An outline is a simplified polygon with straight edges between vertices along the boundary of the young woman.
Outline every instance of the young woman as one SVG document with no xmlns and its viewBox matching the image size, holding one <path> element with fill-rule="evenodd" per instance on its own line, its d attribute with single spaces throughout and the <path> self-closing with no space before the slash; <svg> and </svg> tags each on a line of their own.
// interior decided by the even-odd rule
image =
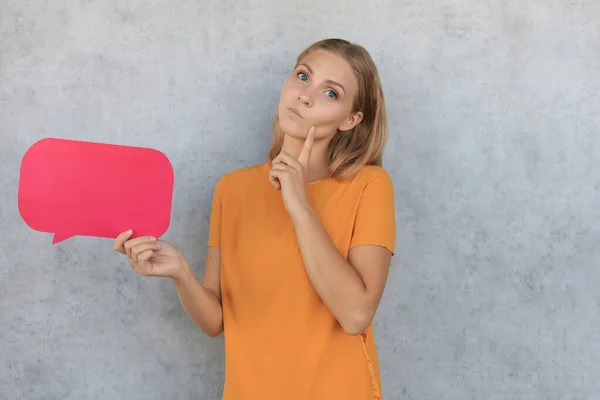
<svg viewBox="0 0 600 400">
<path fill-rule="evenodd" d="M 390 176 L 382 167 L 382 154 L 388 134 L 384 98 L 376 67 L 365 48 L 340 39 L 328 39 L 314 44 L 299 55 L 295 68 L 283 85 L 273 127 L 273 141 L 268 162 L 227 173 L 216 184 L 212 207 L 207 258 L 203 284 L 196 280 L 184 256 L 173 244 L 147 236 L 130 239 L 132 231 L 121 233 L 114 242 L 114 249 L 128 256 L 131 266 L 143 276 L 172 277 L 184 310 L 201 330 L 213 337 L 224 331 L 226 355 L 225 400 L 369 400 L 381 398 L 379 369 L 371 324 L 384 289 L 395 244 L 395 220 L 393 188 Z"/>
</svg>

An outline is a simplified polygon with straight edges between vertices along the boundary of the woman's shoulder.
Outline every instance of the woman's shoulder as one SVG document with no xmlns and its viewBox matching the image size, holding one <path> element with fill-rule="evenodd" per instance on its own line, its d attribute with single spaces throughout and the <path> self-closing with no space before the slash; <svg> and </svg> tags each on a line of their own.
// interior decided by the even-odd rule
<svg viewBox="0 0 600 400">
<path fill-rule="evenodd" d="M 368 184 L 374 181 L 384 181 L 391 182 L 391 177 L 389 173 L 383 166 L 375 165 L 365 165 L 358 171 L 352 180 L 357 183 L 362 184 Z"/>
</svg>

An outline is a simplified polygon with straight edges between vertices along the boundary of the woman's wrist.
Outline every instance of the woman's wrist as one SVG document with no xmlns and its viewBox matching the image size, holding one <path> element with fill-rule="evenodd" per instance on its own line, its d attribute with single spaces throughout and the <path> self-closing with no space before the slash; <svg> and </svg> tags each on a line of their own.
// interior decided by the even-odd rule
<svg viewBox="0 0 600 400">
<path fill-rule="evenodd" d="M 300 208 L 295 212 L 290 214 L 293 223 L 296 225 L 304 223 L 312 218 L 318 217 L 316 213 L 313 208 L 309 204 L 306 207 Z"/>
<path fill-rule="evenodd" d="M 182 254 L 181 258 L 181 262 L 180 266 L 174 273 L 171 277 L 176 284 L 178 284 L 184 282 L 190 278 L 191 277 L 193 277 L 193 272 L 192 274 L 191 268 L 184 256 Z"/>
</svg>

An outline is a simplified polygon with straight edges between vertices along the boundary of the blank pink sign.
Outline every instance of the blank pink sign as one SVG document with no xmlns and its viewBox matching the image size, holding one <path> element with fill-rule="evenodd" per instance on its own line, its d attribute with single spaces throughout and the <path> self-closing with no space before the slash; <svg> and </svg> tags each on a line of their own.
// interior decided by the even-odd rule
<svg viewBox="0 0 600 400">
<path fill-rule="evenodd" d="M 35 230 L 55 234 L 53 244 L 77 235 L 114 238 L 120 233 L 129 229 L 134 229 L 133 237 L 144 235 L 162 236 L 169 227 L 173 193 L 174 175 L 171 163 L 163 153 L 153 149 L 70 140 L 47 138 L 34 143 L 24 155 L 21 164 L 18 197 L 19 212 L 28 226 Z"/>
</svg>

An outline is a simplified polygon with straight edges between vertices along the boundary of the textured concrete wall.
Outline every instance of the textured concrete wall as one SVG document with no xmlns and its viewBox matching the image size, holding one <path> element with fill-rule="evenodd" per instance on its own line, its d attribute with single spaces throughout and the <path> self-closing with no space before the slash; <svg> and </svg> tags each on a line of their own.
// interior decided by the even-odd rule
<svg viewBox="0 0 600 400">
<path fill-rule="evenodd" d="M 183 312 L 171 281 L 138 277 L 111 248 L 111 240 L 77 237 L 51 246 L 51 235 L 30 230 L 20 218 L 17 206 L 18 172 L 22 155 L 32 143 L 47 136 L 159 148 L 172 160 L 176 176 L 172 223 L 166 237 L 182 248 L 201 278 L 206 250 L 209 209 L 213 186 L 221 173 L 264 160 L 269 142 L 270 122 L 281 84 L 299 51 L 315 40 L 333 36 L 356 40 L 368 48 L 379 66 L 387 98 L 391 136 L 385 163 L 396 185 L 399 248 L 375 324 L 386 399 L 504 400 L 593 399 L 600 393 L 600 207 L 600 139 L 600 2 L 594 0 L 564 1 L 440 0 L 418 1 L 278 1 L 56 0 L 51 2 L 0 0 L 0 399 L 218 399 L 221 393 L 224 367 L 222 338 L 206 339 Z"/>
</svg>

